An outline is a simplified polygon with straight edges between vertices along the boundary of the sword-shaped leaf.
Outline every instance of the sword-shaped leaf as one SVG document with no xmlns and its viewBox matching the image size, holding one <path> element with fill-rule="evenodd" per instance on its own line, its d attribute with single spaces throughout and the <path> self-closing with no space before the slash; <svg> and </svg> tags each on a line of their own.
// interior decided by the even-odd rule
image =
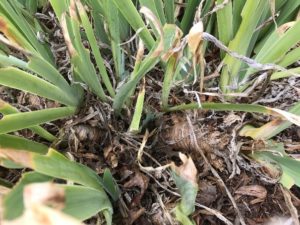
<svg viewBox="0 0 300 225">
<path fill-rule="evenodd" d="M 11 114 L 4 115 L 2 119 L 0 121 L 0 134 L 3 134 L 23 129 L 28 128 L 29 128 L 48 122 L 55 120 L 73 115 L 76 111 L 76 108 L 72 107 L 61 107 L 59 108 L 54 108 L 35 111 L 21 113 Z"/>
</svg>

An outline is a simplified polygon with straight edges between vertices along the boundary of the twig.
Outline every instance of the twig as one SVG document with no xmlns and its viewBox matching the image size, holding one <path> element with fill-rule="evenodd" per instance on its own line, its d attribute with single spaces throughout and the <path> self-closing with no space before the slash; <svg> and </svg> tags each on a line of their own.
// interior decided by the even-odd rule
<svg viewBox="0 0 300 225">
<path fill-rule="evenodd" d="M 281 185 L 280 186 L 281 190 L 283 194 L 286 204 L 290 212 L 293 222 L 294 225 L 300 225 L 298 212 L 296 208 L 293 204 L 291 198 L 291 196 L 288 190 L 286 190 L 286 188 Z"/>
<path fill-rule="evenodd" d="M 145 167 L 141 164 L 142 162 L 142 156 L 144 153 L 144 148 L 149 136 L 149 134 L 148 130 L 147 130 L 143 138 L 143 140 L 138 151 L 138 154 L 137 159 L 140 169 L 154 180 L 157 185 L 166 191 L 173 195 L 178 196 L 180 197 L 181 196 L 177 193 L 170 190 L 166 187 L 161 184 L 151 173 L 152 172 L 160 172 L 169 168 L 171 164 L 168 164 L 164 166 L 161 166 L 156 160 L 151 157 L 152 161 L 153 159 L 155 163 L 159 165 L 160 166 L 155 168 L 151 167 Z M 145 152 L 145 155 L 150 156 L 149 154 Z"/>
<path fill-rule="evenodd" d="M 226 218 L 222 215 L 222 213 L 217 210 L 210 208 L 198 203 L 195 203 L 195 206 L 202 208 L 214 215 L 219 219 L 225 223 L 225 224 L 229 225 L 233 225 L 233 223 L 232 223 Z"/>
<path fill-rule="evenodd" d="M 202 36 L 204 40 L 209 41 L 213 43 L 219 48 L 224 51 L 231 56 L 244 62 L 254 69 L 263 70 L 273 70 L 277 71 L 286 72 L 292 75 L 299 77 L 300 75 L 300 74 L 294 73 L 278 65 L 271 63 L 264 64 L 260 63 L 255 60 L 245 56 L 241 55 L 236 52 L 232 51 L 220 41 L 212 35 L 208 33 L 204 32 L 203 32 Z"/>
<path fill-rule="evenodd" d="M 224 8 L 230 1 L 228 0 L 224 0 L 222 3 L 218 4 L 216 4 L 214 8 L 209 12 L 204 15 L 203 18 L 204 18 Z"/>
<path fill-rule="evenodd" d="M 230 176 L 229 175 L 229 179 L 232 179 L 238 172 L 239 174 L 238 168 L 239 168 L 237 164 L 237 156 L 240 150 L 240 146 L 238 147 L 236 143 L 236 134 L 237 126 L 241 126 L 239 125 L 238 125 L 233 129 L 232 133 L 232 137 L 230 143 L 230 149 L 229 147 L 230 153 L 230 159 L 232 163 L 232 172 Z"/>
<path fill-rule="evenodd" d="M 154 189 L 153 185 L 151 188 L 152 190 L 155 194 L 157 198 L 158 202 L 164 213 L 164 214 L 166 217 L 168 221 L 171 225 L 175 225 L 174 224 L 172 220 L 172 218 L 170 214 L 166 208 L 161 198 L 161 197 L 157 191 L 155 187 Z"/>
<path fill-rule="evenodd" d="M 144 150 L 144 148 L 149 136 L 149 133 L 147 129 L 146 132 L 143 138 L 143 140 L 139 149 L 137 156 L 137 161 L 140 168 L 143 172 L 147 171 L 148 172 L 161 172 L 161 171 L 166 169 L 170 167 L 171 165 L 172 164 L 163 165 L 165 166 L 160 166 L 155 168 L 151 167 L 144 167 L 142 164 L 142 157 Z"/>
<path fill-rule="evenodd" d="M 260 99 L 254 102 L 253 103 L 253 104 L 266 103 L 270 103 L 277 102 L 280 98 L 281 96 L 285 94 L 289 91 L 290 91 L 290 88 L 286 88 L 288 89 L 284 89 L 278 93 L 276 97 L 267 99 Z"/>
</svg>

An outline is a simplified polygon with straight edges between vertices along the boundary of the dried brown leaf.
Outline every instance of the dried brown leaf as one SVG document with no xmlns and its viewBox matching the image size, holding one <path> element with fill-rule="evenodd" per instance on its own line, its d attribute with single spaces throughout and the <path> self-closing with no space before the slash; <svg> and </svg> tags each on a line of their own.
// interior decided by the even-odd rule
<svg viewBox="0 0 300 225">
<path fill-rule="evenodd" d="M 116 168 L 118 165 L 118 158 L 115 152 L 114 153 L 114 149 L 112 145 L 108 145 L 110 146 L 105 147 L 103 151 L 104 155 L 104 157 L 108 163 L 113 167 L 111 168 Z"/>
<path fill-rule="evenodd" d="M 189 35 L 188 33 L 187 38 L 187 42 L 191 52 L 192 52 L 193 55 L 199 54 L 198 53 L 199 48 L 202 44 L 203 40 L 202 36 L 204 28 L 203 29 L 203 24 L 201 21 L 197 23 L 190 29 Z"/>
<path fill-rule="evenodd" d="M 126 225 L 131 225 L 144 214 L 145 210 L 145 208 L 141 208 L 137 210 L 131 210 L 129 213 L 129 217 L 130 218 L 126 219 Z"/>
<path fill-rule="evenodd" d="M 144 14 L 145 18 L 152 23 L 157 31 L 162 38 L 163 36 L 163 29 L 161 24 L 159 20 L 158 19 L 151 10 L 144 6 L 142 8 L 141 6 L 140 13 Z"/>
<path fill-rule="evenodd" d="M 216 186 L 212 184 L 206 180 L 202 181 L 200 181 L 199 188 L 199 194 L 198 202 L 201 202 L 202 205 L 206 205 L 208 206 L 210 205 L 217 200 L 218 196 L 217 190 Z"/>
<path fill-rule="evenodd" d="M 194 84 L 196 81 L 197 76 L 198 78 L 197 72 L 197 68 L 196 70 L 197 65 L 200 65 L 200 69 L 201 68 L 205 68 L 205 61 L 203 52 L 202 47 L 203 49 L 203 30 L 204 30 L 202 21 L 200 21 L 194 25 L 191 29 L 187 37 L 188 45 L 193 56 L 192 62 L 193 60 L 194 80 Z M 204 79 L 204 70 L 202 69 L 200 71 L 200 91 L 201 93 L 203 89 Z"/>
<path fill-rule="evenodd" d="M 159 57 L 163 50 L 164 49 L 163 44 L 163 28 L 160 22 L 152 12 L 151 10 L 146 7 L 142 6 L 140 10 L 140 13 L 144 14 L 145 17 L 147 21 L 152 23 L 154 27 L 157 31 L 160 37 L 160 41 L 157 47 L 153 52 L 151 56 L 154 58 L 157 57 Z"/>
<path fill-rule="evenodd" d="M 280 109 L 274 108 L 272 108 L 266 107 L 267 111 L 268 109 L 271 115 L 278 116 L 284 119 L 289 121 L 289 122 L 293 123 L 298 126 L 300 126 L 300 116 L 297 115 Z"/>
<path fill-rule="evenodd" d="M 139 40 L 138 44 L 138 48 L 137 50 L 135 64 L 141 63 L 144 56 L 144 50 L 145 50 L 143 41 L 141 40 Z"/>
<path fill-rule="evenodd" d="M 35 225 L 66 225 L 64 224 L 73 225 L 84 225 L 81 222 L 61 212 L 65 205 L 65 196 L 64 189 L 58 185 L 50 182 L 46 182 L 44 183 L 36 183 L 25 186 L 24 191 L 24 202 L 25 210 L 22 216 L 14 220 L 10 221 L 3 221 L 3 225 L 28 225 L 26 224 Z M 54 209 L 47 206 L 49 206 L 56 208 Z"/>
<path fill-rule="evenodd" d="M 36 183 L 25 186 L 24 191 L 24 202 L 25 208 L 29 208 L 33 205 L 44 205 L 51 206 L 56 209 L 60 210 L 64 208 L 65 204 L 65 193 L 63 188 L 56 184 L 48 182 L 44 182 L 46 183 Z"/>
<path fill-rule="evenodd" d="M 277 30 L 276 30 L 279 35 L 283 35 L 288 29 L 295 25 L 296 22 L 294 21 L 290 22 L 284 24 L 277 28 Z"/>
<path fill-rule="evenodd" d="M 19 45 L 13 41 L 10 40 L 5 37 L 1 34 L 0 35 L 0 43 L 2 43 L 8 46 L 9 47 L 10 47 L 19 51 L 28 56 L 29 56 L 33 55 L 28 51 L 24 49 Z"/>
<path fill-rule="evenodd" d="M 227 126 L 231 126 L 233 124 L 238 121 L 242 121 L 242 118 L 238 115 L 236 115 L 236 114 L 232 112 L 230 113 L 226 116 L 225 116 L 224 120 L 224 124 Z"/>
<path fill-rule="evenodd" d="M 141 171 L 136 170 L 135 173 L 135 174 L 129 181 L 124 184 L 124 188 L 126 188 L 139 187 L 140 189 L 140 194 L 136 195 L 132 201 L 132 206 L 138 205 L 143 196 L 145 192 L 148 187 L 149 182 L 149 178 L 140 172 Z"/>
<path fill-rule="evenodd" d="M 84 224 L 77 220 L 57 210 L 47 207 L 43 205 L 33 205 L 33 206 L 27 209 L 26 210 L 22 217 L 12 221 L 3 221 L 3 225 L 67 225 L 84 225 Z"/>
<path fill-rule="evenodd" d="M 77 13 L 78 1 L 76 0 L 71 0 L 70 3 L 69 11 L 70 15 L 71 18 L 77 21 L 79 21 L 79 17 Z"/>
<path fill-rule="evenodd" d="M 0 162 L 1 164 L 1 159 L 4 159 L 12 161 L 23 166 L 31 168 L 33 167 L 33 163 L 32 158 L 34 154 L 34 153 L 26 151 L 3 148 L 0 148 Z"/>
<path fill-rule="evenodd" d="M 177 167 L 174 163 L 171 165 L 172 169 L 176 172 L 177 175 L 186 180 L 196 185 L 197 185 L 197 170 L 195 165 L 191 157 L 187 157 L 185 154 L 179 153 L 179 156 L 181 160 L 183 163 L 181 166 Z"/>
<path fill-rule="evenodd" d="M 183 33 L 176 25 L 175 30 L 175 37 L 173 39 L 172 47 L 166 52 L 162 55 L 162 60 L 166 62 L 168 61 L 168 60 L 171 56 L 175 56 L 177 59 L 181 57 L 182 53 L 182 45 L 181 40 Z"/>
<path fill-rule="evenodd" d="M 14 34 L 10 28 L 9 22 L 4 18 L 1 18 L 0 16 L 0 31 L 14 44 L 18 46 L 20 46 L 20 44 L 17 39 L 15 34 Z"/>
<path fill-rule="evenodd" d="M 69 53 L 71 57 L 75 56 L 77 53 L 74 46 L 73 46 L 69 33 L 66 21 L 66 14 L 64 14 L 66 13 L 62 14 L 61 23 L 60 22 L 62 30 L 65 42 L 67 46 L 68 50 Z"/>
<path fill-rule="evenodd" d="M 267 195 L 267 191 L 265 187 L 258 185 L 251 185 L 247 186 L 243 186 L 239 188 L 235 191 L 235 194 L 243 195 L 252 196 L 256 197 L 258 199 L 256 199 L 252 201 L 251 200 L 251 204 L 253 204 L 264 201 Z"/>
</svg>

